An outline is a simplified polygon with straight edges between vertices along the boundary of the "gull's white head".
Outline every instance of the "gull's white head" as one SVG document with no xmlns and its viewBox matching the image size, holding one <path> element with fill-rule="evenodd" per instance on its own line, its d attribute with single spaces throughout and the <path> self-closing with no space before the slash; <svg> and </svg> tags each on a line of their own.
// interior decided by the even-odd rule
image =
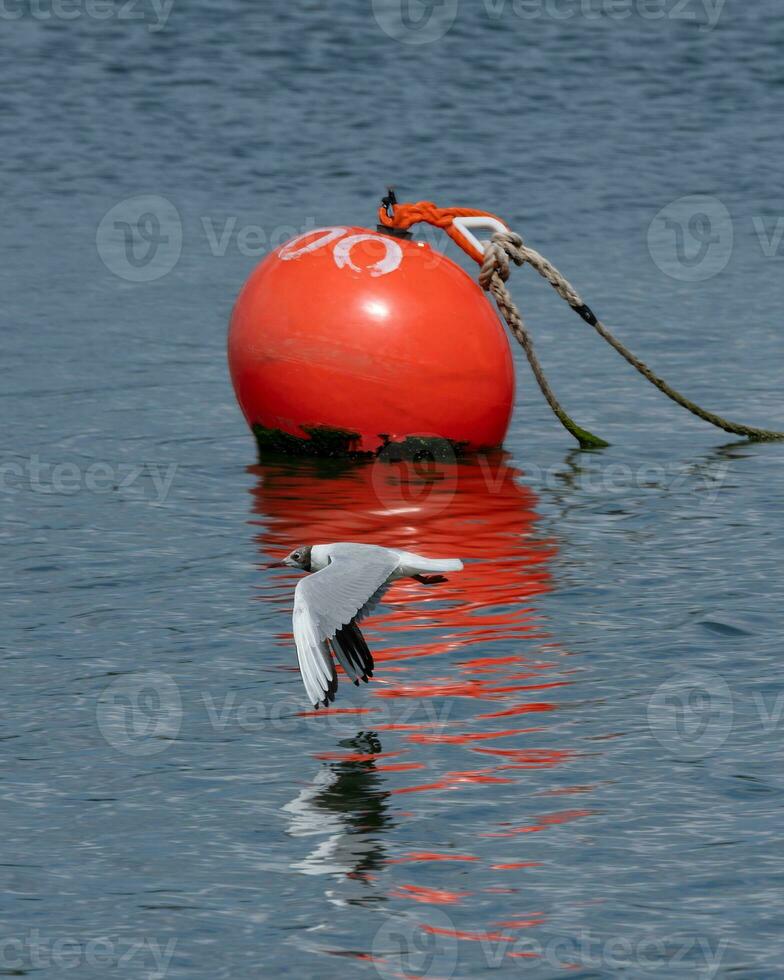
<svg viewBox="0 0 784 980">
<path fill-rule="evenodd" d="M 311 554 L 312 546 L 303 545 L 298 547 L 294 550 L 282 560 L 282 564 L 290 567 L 299 568 L 305 571 L 311 571 Z"/>
</svg>

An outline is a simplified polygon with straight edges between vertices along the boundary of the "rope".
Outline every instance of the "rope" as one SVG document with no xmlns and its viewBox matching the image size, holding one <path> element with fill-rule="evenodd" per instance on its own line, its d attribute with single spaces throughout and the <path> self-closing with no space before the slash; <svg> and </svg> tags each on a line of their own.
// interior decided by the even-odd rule
<svg viewBox="0 0 784 980">
<path fill-rule="evenodd" d="M 486 251 L 480 275 L 480 283 L 495 294 L 492 281 L 498 269 L 508 269 L 510 257 L 519 267 L 527 262 L 547 281 L 581 318 L 595 329 L 597 333 L 646 379 L 669 398 L 699 418 L 727 432 L 760 441 L 784 439 L 784 433 L 762 429 L 730 421 L 719 415 L 701 407 L 670 386 L 622 344 L 595 315 L 565 277 L 546 259 L 534 250 L 526 246 L 518 234 L 494 234 L 491 244 Z"/>
<path fill-rule="evenodd" d="M 669 398 L 699 418 L 727 432 L 760 441 L 784 439 L 784 433 L 762 429 L 730 421 L 701 407 L 671 387 L 622 344 L 594 314 L 568 280 L 542 255 L 525 244 L 520 236 L 512 232 L 494 234 L 482 255 L 468 243 L 452 224 L 452 217 L 465 216 L 497 217 L 491 213 L 466 209 L 438 209 L 431 201 L 414 204 L 399 204 L 395 203 L 392 216 L 382 207 L 379 212 L 380 222 L 386 226 L 407 229 L 420 220 L 443 228 L 458 245 L 480 264 L 479 283 L 485 291 L 491 292 L 510 329 L 525 351 L 541 391 L 559 421 L 577 440 L 582 448 L 608 446 L 606 442 L 576 425 L 559 404 L 546 379 L 533 349 L 532 342 L 517 308 L 505 284 L 510 274 L 510 259 L 517 267 L 528 263 L 543 277 L 582 319 L 595 329 L 597 333 L 646 379 Z"/>
<path fill-rule="evenodd" d="M 505 283 L 509 277 L 509 262 L 504 251 L 504 260 L 489 263 L 486 256 L 480 275 L 480 283 L 485 290 L 491 292 L 508 326 L 524 350 L 541 391 L 553 412 L 564 427 L 579 443 L 582 449 L 605 447 L 609 445 L 606 441 L 577 425 L 565 411 L 557 400 L 545 376 L 534 350 L 530 335 L 525 328 L 521 315 Z M 510 237 L 517 239 L 519 237 L 510 233 Z"/>
<path fill-rule="evenodd" d="M 524 350 L 540 389 L 552 411 L 564 427 L 584 449 L 605 447 L 609 445 L 606 441 L 577 425 L 560 405 L 545 376 L 533 347 L 533 343 L 520 314 L 505 284 L 509 276 L 509 262 L 504 249 L 498 248 L 498 269 L 494 267 L 486 273 L 484 279 L 480 272 L 480 282 L 485 289 L 492 292 L 508 326 Z M 441 209 L 431 202 L 420 202 L 416 204 L 399 204 L 395 202 L 394 215 L 390 216 L 385 205 L 379 209 L 379 220 L 384 226 L 406 230 L 418 222 L 426 222 L 443 229 L 464 251 L 481 264 L 485 262 L 487 253 L 481 253 L 468 243 L 452 223 L 454 217 L 478 216 L 497 218 L 489 212 L 457 208 Z M 520 236 L 512 235 L 516 241 Z"/>
</svg>

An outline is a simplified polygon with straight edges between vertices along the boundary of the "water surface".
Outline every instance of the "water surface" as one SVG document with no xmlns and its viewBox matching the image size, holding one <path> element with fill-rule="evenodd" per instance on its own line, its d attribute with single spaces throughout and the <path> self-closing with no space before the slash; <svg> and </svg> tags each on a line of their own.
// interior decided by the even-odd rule
<svg viewBox="0 0 784 980">
<path fill-rule="evenodd" d="M 224 350 L 226 323 L 237 291 L 259 258 L 239 233 L 255 225 L 272 244 L 312 225 L 373 223 L 375 205 L 389 180 L 403 198 L 492 209 L 559 265 L 618 334 L 685 393 L 737 420 L 782 429 L 781 257 L 770 234 L 781 214 L 781 19 L 774 1 L 725 5 L 713 30 L 695 3 L 695 18 L 523 17 L 463 3 L 452 29 L 430 45 L 401 44 L 385 34 L 365 3 L 205 4 L 174 5 L 160 30 L 150 5 L 138 20 L 23 16 L 3 24 L 9 55 L 1 64 L 5 202 L 0 238 L 3 306 L 3 544 L 2 973 L 104 977 L 450 977 L 780 976 L 782 954 L 781 597 L 781 447 L 737 442 L 680 412 L 623 365 L 529 270 L 514 272 L 513 287 L 554 386 L 578 421 L 613 443 L 602 453 L 579 453 L 549 415 L 520 357 L 518 403 L 504 453 L 464 463 L 339 465 L 267 460 L 260 465 L 229 385 Z M 343 539 L 385 543 L 466 559 L 466 570 L 438 589 L 399 583 L 366 628 L 379 666 L 372 686 L 343 685 L 334 711 L 309 711 L 289 636 L 293 573 L 263 566 L 301 542 Z M 734 242 L 708 279 L 679 279 L 678 253 L 648 248 L 651 221 L 675 200 L 697 193 L 725 206 Z M 133 278 L 118 252 L 95 247 L 106 213 L 139 194 L 167 199 L 159 234 L 182 236 L 166 274 Z"/>
</svg>

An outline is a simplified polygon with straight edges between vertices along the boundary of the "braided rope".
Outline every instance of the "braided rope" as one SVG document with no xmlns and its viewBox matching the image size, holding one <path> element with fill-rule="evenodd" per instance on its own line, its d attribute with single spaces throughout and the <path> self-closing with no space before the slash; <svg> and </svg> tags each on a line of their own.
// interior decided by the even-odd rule
<svg viewBox="0 0 784 980">
<path fill-rule="evenodd" d="M 525 347 L 513 324 L 522 322 L 511 298 L 503 283 L 509 276 L 509 258 L 518 266 L 528 263 L 543 277 L 583 320 L 593 327 L 599 335 L 645 378 L 666 396 L 699 418 L 727 432 L 760 441 L 784 439 L 784 433 L 762 429 L 729 421 L 716 413 L 706 410 L 671 387 L 622 344 L 593 313 L 567 279 L 539 253 L 525 245 L 519 235 L 512 233 L 496 233 L 486 249 L 479 277 L 480 283 L 485 290 L 492 292 L 510 328 Z M 498 279 L 504 292 L 499 300 Z M 540 382 L 543 392 L 548 395 Z"/>
<path fill-rule="evenodd" d="M 516 253 L 506 249 L 500 239 L 507 240 L 517 248 L 522 247 L 522 239 L 512 232 L 507 235 L 497 235 L 486 249 L 479 280 L 485 290 L 491 292 L 509 328 L 523 348 L 541 391 L 553 412 L 564 427 L 579 443 L 582 448 L 601 448 L 609 445 L 606 441 L 577 425 L 565 411 L 556 398 L 546 378 L 533 348 L 533 342 L 525 327 L 522 317 L 505 284 L 510 275 L 509 258 L 521 266 L 526 259 L 518 260 Z"/>
</svg>

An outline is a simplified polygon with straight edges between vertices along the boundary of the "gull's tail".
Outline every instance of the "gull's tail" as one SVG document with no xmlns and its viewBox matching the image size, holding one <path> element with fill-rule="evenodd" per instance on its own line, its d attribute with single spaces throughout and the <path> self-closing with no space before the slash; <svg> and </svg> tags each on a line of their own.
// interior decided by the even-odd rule
<svg viewBox="0 0 784 980">
<path fill-rule="evenodd" d="M 426 565 L 423 565 L 423 570 L 441 572 L 457 572 L 463 570 L 463 562 L 458 559 L 428 559 Z"/>
<path fill-rule="evenodd" d="M 458 559 L 434 558 L 426 558 L 412 553 L 400 552 L 400 558 L 401 566 L 406 574 L 411 574 L 438 572 L 456 572 L 463 570 L 463 563 Z"/>
<path fill-rule="evenodd" d="M 358 686 L 360 679 L 365 682 L 373 675 L 374 663 L 372 655 L 356 622 L 352 622 L 338 629 L 330 641 L 333 650 L 338 661 L 349 678 Z"/>
</svg>

